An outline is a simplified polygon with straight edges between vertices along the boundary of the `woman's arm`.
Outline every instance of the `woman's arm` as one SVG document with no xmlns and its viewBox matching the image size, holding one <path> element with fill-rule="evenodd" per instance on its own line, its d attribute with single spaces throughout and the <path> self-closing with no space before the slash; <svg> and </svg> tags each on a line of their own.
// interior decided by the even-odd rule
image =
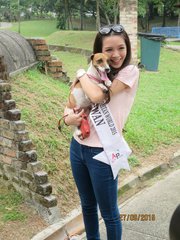
<svg viewBox="0 0 180 240">
<path fill-rule="evenodd" d="M 139 77 L 139 71 L 137 67 L 133 65 L 128 65 L 118 73 L 117 78 L 118 79 L 114 79 L 111 86 L 110 87 L 110 96 L 112 96 L 118 93 L 126 88 L 131 88 L 138 79 Z M 102 103 L 107 97 L 107 96 L 99 86 L 95 83 L 91 81 L 85 73 L 86 73 L 83 69 L 79 69 L 79 75 L 77 71 L 77 77 L 80 81 L 83 89 L 86 94 L 90 99 L 93 103 Z"/>
<path fill-rule="evenodd" d="M 102 88 L 98 86 L 99 85 L 95 83 L 89 79 L 89 77 L 85 73 L 85 71 L 83 75 L 78 77 L 84 92 L 93 103 L 102 103 L 106 98 L 107 97 Z M 116 94 L 121 91 L 127 87 L 128 87 L 127 85 L 123 83 L 118 80 L 115 79 L 112 83 L 112 84 L 110 88 L 110 94 L 111 96 Z"/>
<path fill-rule="evenodd" d="M 118 80 L 114 79 L 110 88 L 110 96 L 112 96 L 118 93 L 126 88 L 130 87 L 129 86 L 122 82 Z"/>
</svg>

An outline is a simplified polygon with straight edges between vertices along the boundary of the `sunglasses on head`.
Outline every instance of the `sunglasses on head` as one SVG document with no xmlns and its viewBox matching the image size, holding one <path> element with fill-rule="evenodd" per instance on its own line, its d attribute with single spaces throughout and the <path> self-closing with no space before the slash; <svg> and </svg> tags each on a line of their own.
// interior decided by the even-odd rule
<svg viewBox="0 0 180 240">
<path fill-rule="evenodd" d="M 116 24 L 117 25 L 107 26 L 102 27 L 99 29 L 99 33 L 102 35 L 107 35 L 111 32 L 114 31 L 116 33 L 120 33 L 124 31 L 124 29 L 122 25 Z"/>
</svg>

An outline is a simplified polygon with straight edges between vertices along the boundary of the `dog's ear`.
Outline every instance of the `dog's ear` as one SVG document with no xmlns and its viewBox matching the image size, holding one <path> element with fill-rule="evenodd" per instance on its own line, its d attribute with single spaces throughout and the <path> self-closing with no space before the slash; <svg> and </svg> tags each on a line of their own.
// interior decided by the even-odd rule
<svg viewBox="0 0 180 240">
<path fill-rule="evenodd" d="M 94 57 L 94 54 L 93 53 L 90 57 L 92 61 Z"/>
<path fill-rule="evenodd" d="M 109 58 L 109 54 L 108 56 L 105 52 L 104 54 L 107 58 L 108 61 L 110 57 Z"/>
</svg>

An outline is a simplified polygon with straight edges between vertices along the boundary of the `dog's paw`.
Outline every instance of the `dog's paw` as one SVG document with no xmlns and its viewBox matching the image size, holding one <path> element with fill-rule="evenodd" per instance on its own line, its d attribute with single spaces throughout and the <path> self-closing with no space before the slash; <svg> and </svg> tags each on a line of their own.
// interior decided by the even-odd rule
<svg viewBox="0 0 180 240">
<path fill-rule="evenodd" d="M 82 140 L 83 140 L 82 134 L 81 130 L 77 128 L 75 131 L 76 136 L 80 137 L 78 138 Z"/>
<path fill-rule="evenodd" d="M 77 128 L 75 131 L 75 134 L 78 136 L 82 135 L 82 134 L 81 130 Z"/>
<path fill-rule="evenodd" d="M 105 85 L 108 87 L 109 87 L 113 84 L 112 83 L 110 80 L 106 80 L 108 81 L 105 81 Z"/>
<path fill-rule="evenodd" d="M 69 237 L 67 237 L 63 240 L 80 240 L 80 239 L 79 235 L 73 235 Z"/>
<path fill-rule="evenodd" d="M 77 235 L 70 237 L 70 240 L 80 240 L 80 237 Z"/>
</svg>

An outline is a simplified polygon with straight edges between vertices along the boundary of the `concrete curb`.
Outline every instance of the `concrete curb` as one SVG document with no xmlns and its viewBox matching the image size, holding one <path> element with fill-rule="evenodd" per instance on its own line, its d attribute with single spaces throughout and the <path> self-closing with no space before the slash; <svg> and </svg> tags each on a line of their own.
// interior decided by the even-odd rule
<svg viewBox="0 0 180 240">
<path fill-rule="evenodd" d="M 50 44 L 48 45 L 50 50 L 53 51 L 63 51 L 67 52 L 66 51 L 71 53 L 75 53 L 85 55 L 86 57 L 90 57 L 92 53 L 92 51 L 85 49 L 78 48 L 65 46 L 57 45 L 52 45 Z"/>
<path fill-rule="evenodd" d="M 179 150 L 170 158 L 169 162 L 165 163 L 158 164 L 158 165 L 140 169 L 137 175 L 132 175 L 130 176 L 122 182 L 118 191 L 118 195 L 122 195 L 126 193 L 130 192 L 130 190 L 136 190 L 136 192 L 141 189 L 143 184 L 147 181 L 151 179 L 160 174 L 162 174 L 169 171 L 174 168 L 180 166 L 180 150 Z M 66 236 L 65 231 L 67 230 L 68 233 L 74 233 L 81 234 L 80 239 L 84 239 L 85 235 L 84 233 L 82 235 L 83 230 L 84 231 L 84 227 L 82 221 L 82 214 L 80 209 L 71 212 L 71 214 L 65 219 L 55 224 L 51 225 L 35 236 L 30 240 L 63 240 Z M 129 198 L 130 196 L 126 197 Z"/>
<path fill-rule="evenodd" d="M 172 169 L 180 165 L 180 150 L 175 153 L 174 153 L 172 158 L 166 163 L 162 163 L 154 166 L 141 168 L 138 173 L 137 175 L 132 175 L 125 180 L 123 182 L 118 191 L 118 195 L 122 195 L 122 194 L 126 193 L 131 190 L 134 189 L 138 190 L 138 188 L 141 188 L 143 184 L 144 183 L 149 180 Z"/>
<path fill-rule="evenodd" d="M 28 66 L 23 67 L 14 71 L 9 73 L 9 76 L 12 77 L 13 77 L 22 72 L 26 72 L 25 71 L 32 68 L 38 64 L 38 61 L 37 61 L 33 63 Z"/>
<path fill-rule="evenodd" d="M 164 47 L 171 50 L 176 51 L 178 51 L 179 53 L 180 49 L 180 45 L 165 45 Z"/>
<path fill-rule="evenodd" d="M 71 229 L 71 231 L 76 231 L 76 227 L 77 228 L 81 227 L 81 229 L 84 229 L 82 225 L 82 216 L 81 212 L 80 207 L 79 208 L 74 210 L 70 213 L 68 215 L 65 219 L 63 219 L 60 221 L 47 227 L 47 228 L 40 232 L 32 238 L 30 239 L 33 240 L 41 240 L 59 239 L 57 240 L 64 239 L 66 236 L 67 238 L 66 231 L 69 233 Z M 58 235 L 58 236 L 55 235 L 59 234 Z"/>
</svg>

